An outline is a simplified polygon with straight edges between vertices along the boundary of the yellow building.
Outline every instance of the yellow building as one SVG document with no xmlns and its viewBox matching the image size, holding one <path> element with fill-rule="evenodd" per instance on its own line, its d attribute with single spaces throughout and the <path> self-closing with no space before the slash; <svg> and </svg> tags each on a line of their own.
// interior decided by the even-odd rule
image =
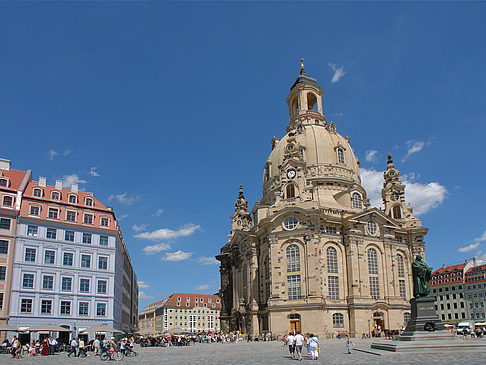
<svg viewBox="0 0 486 365">
<path fill-rule="evenodd" d="M 409 316 L 412 286 L 410 265 L 414 254 L 424 252 L 423 238 L 427 231 L 413 214 L 405 199 L 405 188 L 389 155 L 382 190 L 384 209 L 371 208 L 360 179 L 360 163 L 354 153 L 349 140 L 338 133 L 336 124 L 327 121 L 323 113 L 322 98 L 323 90 L 303 70 L 292 86 L 287 100 L 289 110 L 289 121 L 284 138 L 272 138 L 272 150 L 264 166 L 263 195 L 250 212 L 241 187 L 232 218 L 232 232 L 217 258 L 221 263 L 221 327 L 223 331 L 241 330 L 252 335 L 270 332 L 278 336 L 294 329 L 329 336 L 346 331 L 359 336 L 375 329 L 400 329 Z"/>
</svg>

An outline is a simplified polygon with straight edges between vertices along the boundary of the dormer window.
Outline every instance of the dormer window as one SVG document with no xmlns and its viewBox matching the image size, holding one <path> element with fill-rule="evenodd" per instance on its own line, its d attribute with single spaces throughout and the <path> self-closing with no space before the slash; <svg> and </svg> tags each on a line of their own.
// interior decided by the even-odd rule
<svg viewBox="0 0 486 365">
<path fill-rule="evenodd" d="M 344 151 L 342 148 L 337 148 L 337 160 L 338 164 L 345 164 Z"/>
<path fill-rule="evenodd" d="M 9 180 L 6 178 L 0 178 L 0 186 L 4 187 L 8 187 L 9 185 Z"/>
<path fill-rule="evenodd" d="M 90 198 L 86 198 L 85 203 L 86 206 L 91 206 L 89 207 L 93 206 L 93 199 Z"/>
<path fill-rule="evenodd" d="M 357 193 L 353 193 L 352 198 L 352 208 L 358 209 L 362 209 L 362 200 L 361 195 Z"/>
<path fill-rule="evenodd" d="M 42 197 L 42 190 L 37 188 L 33 190 L 33 196 L 36 197 Z"/>
<path fill-rule="evenodd" d="M 77 196 L 72 194 L 70 194 L 68 200 L 69 198 L 69 203 L 76 204 L 77 202 Z"/>
<path fill-rule="evenodd" d="M 51 199 L 54 200 L 60 200 L 60 194 L 57 192 L 52 192 L 51 195 Z"/>
<path fill-rule="evenodd" d="M 100 222 L 101 226 L 108 227 L 109 225 L 109 219 L 105 217 L 102 217 Z"/>
<path fill-rule="evenodd" d="M 13 198 L 10 196 L 5 196 L 3 197 L 3 201 L 2 205 L 4 206 L 11 207 L 13 206 Z"/>
</svg>

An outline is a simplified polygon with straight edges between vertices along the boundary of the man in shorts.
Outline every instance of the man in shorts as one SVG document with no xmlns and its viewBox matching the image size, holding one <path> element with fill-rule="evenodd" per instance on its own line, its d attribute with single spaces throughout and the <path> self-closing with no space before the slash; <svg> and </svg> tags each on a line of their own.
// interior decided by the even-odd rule
<svg viewBox="0 0 486 365">
<path fill-rule="evenodd" d="M 294 339 L 295 348 L 295 352 L 296 351 L 300 361 L 302 361 L 302 349 L 304 341 L 304 337 L 301 334 L 299 330 L 297 333 L 297 334 Z"/>
<path fill-rule="evenodd" d="M 291 332 L 289 332 L 289 334 L 286 339 L 290 354 L 292 359 L 294 359 L 294 354 L 295 348 L 294 344 L 295 342 L 295 338 Z"/>
</svg>

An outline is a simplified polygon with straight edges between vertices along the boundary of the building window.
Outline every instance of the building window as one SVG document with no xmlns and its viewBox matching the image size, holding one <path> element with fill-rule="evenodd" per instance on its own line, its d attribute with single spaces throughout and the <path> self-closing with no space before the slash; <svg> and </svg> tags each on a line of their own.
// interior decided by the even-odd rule
<svg viewBox="0 0 486 365">
<path fill-rule="evenodd" d="M 28 225 L 27 231 L 27 235 L 37 237 L 38 233 L 38 227 L 33 225 Z"/>
<path fill-rule="evenodd" d="M 34 286 L 34 274 L 24 274 L 23 276 L 23 280 L 22 284 L 23 288 L 33 288 Z"/>
<path fill-rule="evenodd" d="M 39 216 L 40 214 L 40 208 L 37 206 L 30 206 L 30 213 L 28 214 L 35 216 Z"/>
<path fill-rule="evenodd" d="M 290 299 L 299 299 L 301 296 L 301 280 L 300 275 L 291 275 L 287 277 L 288 297 Z"/>
<path fill-rule="evenodd" d="M 286 187 L 286 199 L 295 198 L 295 186 L 292 184 L 288 184 Z"/>
<path fill-rule="evenodd" d="M 81 267 L 84 268 L 90 268 L 91 258 L 91 256 L 89 255 L 83 255 L 85 254 L 81 255 Z"/>
<path fill-rule="evenodd" d="M 300 250 L 298 246 L 294 244 L 291 245 L 286 248 L 287 266 L 287 272 L 295 272 L 300 271 Z"/>
<path fill-rule="evenodd" d="M 370 295 L 372 299 L 379 299 L 380 295 L 379 288 L 379 278 L 377 277 L 370 277 Z"/>
<path fill-rule="evenodd" d="M 0 181 L 0 186 L 4 187 L 8 187 L 9 183 L 8 185 L 8 180 L 4 178 L 1 178 Z"/>
<path fill-rule="evenodd" d="M 99 245 L 102 246 L 108 246 L 108 236 L 102 236 L 104 235 L 100 236 Z"/>
<path fill-rule="evenodd" d="M 65 231 L 65 235 L 64 240 L 67 241 L 74 242 L 74 231 Z"/>
<path fill-rule="evenodd" d="M 105 280 L 98 280 L 97 291 L 97 293 L 102 294 L 106 294 L 107 292 L 107 281 Z"/>
<path fill-rule="evenodd" d="M 378 274 L 378 264 L 377 253 L 375 249 L 371 248 L 368 251 L 368 264 L 369 274 Z"/>
<path fill-rule="evenodd" d="M 406 326 L 411 317 L 411 314 L 407 312 L 406 313 L 405 312 L 403 316 L 404 318 L 404 326 Z"/>
<path fill-rule="evenodd" d="M 109 219 L 104 217 L 102 217 L 101 220 L 101 226 L 108 227 L 109 225 Z"/>
<path fill-rule="evenodd" d="M 64 291 L 69 291 L 69 293 L 72 289 L 72 278 L 68 277 L 62 277 L 61 282 L 61 290 Z"/>
<path fill-rule="evenodd" d="M 338 269 L 337 252 L 335 248 L 333 247 L 328 247 L 326 251 L 327 261 L 327 272 L 330 273 L 338 273 Z"/>
<path fill-rule="evenodd" d="M 242 284 L 244 288 L 246 288 L 248 284 L 248 270 L 247 265 L 244 265 L 242 269 Z M 197 302 L 197 297 L 196 300 Z"/>
<path fill-rule="evenodd" d="M 8 248 L 9 242 L 5 240 L 0 240 L 0 254 L 8 254 Z"/>
<path fill-rule="evenodd" d="M 33 192 L 33 196 L 36 197 L 42 197 L 42 190 L 40 189 L 34 189 Z"/>
<path fill-rule="evenodd" d="M 30 262 L 35 262 L 36 258 L 36 249 L 30 248 L 26 248 L 25 253 L 25 261 Z"/>
<path fill-rule="evenodd" d="M 77 196 L 75 195 L 69 195 L 69 203 L 76 204 L 77 202 Z"/>
<path fill-rule="evenodd" d="M 340 313 L 337 313 L 333 314 L 333 327 L 336 328 L 343 328 L 344 326 L 344 315 Z"/>
<path fill-rule="evenodd" d="M 265 280 L 269 280 L 270 278 L 271 271 L 270 270 L 270 264 L 269 255 L 267 255 L 264 260 Z"/>
<path fill-rule="evenodd" d="M 50 275 L 44 275 L 43 278 L 43 283 L 42 288 L 45 290 L 52 290 L 53 288 L 53 283 L 54 277 Z"/>
<path fill-rule="evenodd" d="M 407 297 L 406 293 L 406 289 L 405 280 L 399 280 L 399 285 L 400 297 L 405 299 Z"/>
<path fill-rule="evenodd" d="M 55 251 L 50 250 L 46 250 L 45 252 L 45 256 L 44 260 L 45 264 L 54 264 L 55 262 Z"/>
<path fill-rule="evenodd" d="M 52 312 L 52 301 L 50 300 L 42 300 L 41 303 L 41 313 L 44 314 L 51 314 Z"/>
<path fill-rule="evenodd" d="M 0 281 L 5 281 L 6 279 L 6 267 L 4 266 L 0 266 Z"/>
<path fill-rule="evenodd" d="M 4 196 L 3 199 L 3 205 L 6 206 L 11 207 L 13 204 L 13 198 L 10 196 Z"/>
<path fill-rule="evenodd" d="M 87 293 L 89 292 L 90 286 L 90 280 L 88 279 L 80 279 L 80 292 Z"/>
<path fill-rule="evenodd" d="M 21 299 L 21 307 L 20 309 L 21 313 L 31 313 L 32 311 L 32 299 Z"/>
<path fill-rule="evenodd" d="M 344 150 L 342 148 L 338 148 L 337 151 L 337 160 L 339 164 L 344 164 L 345 162 L 344 154 Z"/>
<path fill-rule="evenodd" d="M 214 316 L 212 315 L 208 315 L 207 318 L 207 326 L 209 330 L 214 330 Z"/>
<path fill-rule="evenodd" d="M 56 239 L 56 229 L 52 228 L 48 228 L 47 227 L 46 238 L 51 239 Z"/>
<path fill-rule="evenodd" d="M 85 214 L 84 217 L 84 224 L 93 224 L 93 215 L 91 214 Z"/>
<path fill-rule="evenodd" d="M 76 220 L 76 212 L 72 211 L 67 211 L 66 214 L 66 221 L 75 222 Z"/>
<path fill-rule="evenodd" d="M 83 235 L 82 242 L 86 244 L 91 244 L 92 239 L 92 235 L 89 233 L 83 233 Z"/>
<path fill-rule="evenodd" d="M 90 198 L 86 198 L 85 201 L 85 205 L 87 206 L 91 206 L 89 207 L 93 206 L 93 200 Z"/>
<path fill-rule="evenodd" d="M 337 234 L 337 230 L 336 227 L 328 226 L 326 226 L 325 229 L 325 233 L 330 234 Z"/>
<path fill-rule="evenodd" d="M 295 216 L 288 216 L 290 217 L 286 217 L 283 222 L 283 225 L 286 230 L 291 230 L 295 229 L 298 225 L 299 221 L 298 220 Z"/>
<path fill-rule="evenodd" d="M 376 235 L 377 231 L 377 226 L 375 222 L 371 222 L 371 221 L 367 223 L 367 230 L 369 234 L 373 236 Z"/>
<path fill-rule="evenodd" d="M 67 301 L 61 301 L 60 310 L 60 314 L 64 314 L 69 315 L 71 311 L 71 302 Z"/>
<path fill-rule="evenodd" d="M 99 257 L 98 268 L 98 269 L 103 270 L 107 270 L 108 258 L 109 257 Z"/>
<path fill-rule="evenodd" d="M 89 307 L 89 303 L 87 302 L 79 302 L 79 312 L 78 312 L 80 316 L 87 316 L 88 314 Z"/>
<path fill-rule="evenodd" d="M 399 254 L 397 256 L 397 262 L 398 276 L 401 277 L 405 277 L 404 268 L 404 261 L 403 257 Z"/>
<path fill-rule="evenodd" d="M 59 212 L 57 208 L 49 208 L 48 211 L 48 218 L 53 219 L 58 219 L 58 214 Z"/>
<path fill-rule="evenodd" d="M 393 214 L 393 218 L 397 219 L 401 219 L 402 217 L 401 210 L 400 206 L 396 205 L 397 206 L 394 206 L 392 210 Z"/>
<path fill-rule="evenodd" d="M 196 328 L 196 322 L 197 316 L 195 315 L 189 315 L 189 328 L 192 330 Z"/>
<path fill-rule="evenodd" d="M 336 276 L 329 276 L 328 279 L 328 298 L 331 299 L 335 300 L 339 299 L 339 288 L 338 277 Z"/>
<path fill-rule="evenodd" d="M 63 265 L 66 266 L 73 266 L 73 253 L 64 253 L 63 258 Z"/>
<path fill-rule="evenodd" d="M 0 218 L 0 229 L 10 230 L 10 219 L 6 218 Z"/>
<path fill-rule="evenodd" d="M 357 193 L 353 193 L 352 198 L 352 208 L 361 209 L 362 209 L 362 200 L 361 195 Z"/>
<path fill-rule="evenodd" d="M 104 303 L 97 303 L 97 316 L 106 316 L 106 304 Z"/>
<path fill-rule="evenodd" d="M 60 200 L 60 194 L 57 192 L 52 192 L 51 195 L 51 199 L 54 200 Z"/>
</svg>

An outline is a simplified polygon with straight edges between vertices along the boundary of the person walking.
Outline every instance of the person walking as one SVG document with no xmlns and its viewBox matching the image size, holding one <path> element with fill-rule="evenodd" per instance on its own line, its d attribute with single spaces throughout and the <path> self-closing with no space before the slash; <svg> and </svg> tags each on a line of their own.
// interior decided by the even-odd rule
<svg viewBox="0 0 486 365">
<path fill-rule="evenodd" d="M 73 338 L 70 343 L 71 347 L 69 354 L 68 352 L 68 357 L 70 357 L 73 353 L 76 358 L 77 354 L 76 350 L 77 346 L 77 343 L 76 338 Z"/>
<path fill-rule="evenodd" d="M 319 355 L 319 345 L 317 337 L 312 333 L 309 338 L 309 348 L 312 360 L 317 360 Z"/>
<path fill-rule="evenodd" d="M 290 331 L 289 334 L 286 339 L 289 351 L 290 354 L 292 359 L 294 359 L 295 345 L 295 338 Z"/>
<path fill-rule="evenodd" d="M 348 333 L 346 333 L 346 350 L 347 354 L 351 354 L 351 350 L 353 349 L 354 344 L 351 340 Z"/>
<path fill-rule="evenodd" d="M 97 336 L 93 342 L 94 352 L 94 356 L 96 356 L 100 355 L 100 341 Z"/>
<path fill-rule="evenodd" d="M 300 361 L 302 361 L 302 349 L 305 339 L 304 341 L 304 336 L 301 335 L 300 331 L 298 331 L 296 336 L 295 337 L 295 350 L 298 356 Z"/>
<path fill-rule="evenodd" d="M 80 357 L 82 353 L 86 358 L 88 356 L 86 352 L 85 343 L 83 339 L 81 338 L 80 337 L 78 344 L 79 349 L 78 351 L 78 355 L 76 356 Z"/>
</svg>

